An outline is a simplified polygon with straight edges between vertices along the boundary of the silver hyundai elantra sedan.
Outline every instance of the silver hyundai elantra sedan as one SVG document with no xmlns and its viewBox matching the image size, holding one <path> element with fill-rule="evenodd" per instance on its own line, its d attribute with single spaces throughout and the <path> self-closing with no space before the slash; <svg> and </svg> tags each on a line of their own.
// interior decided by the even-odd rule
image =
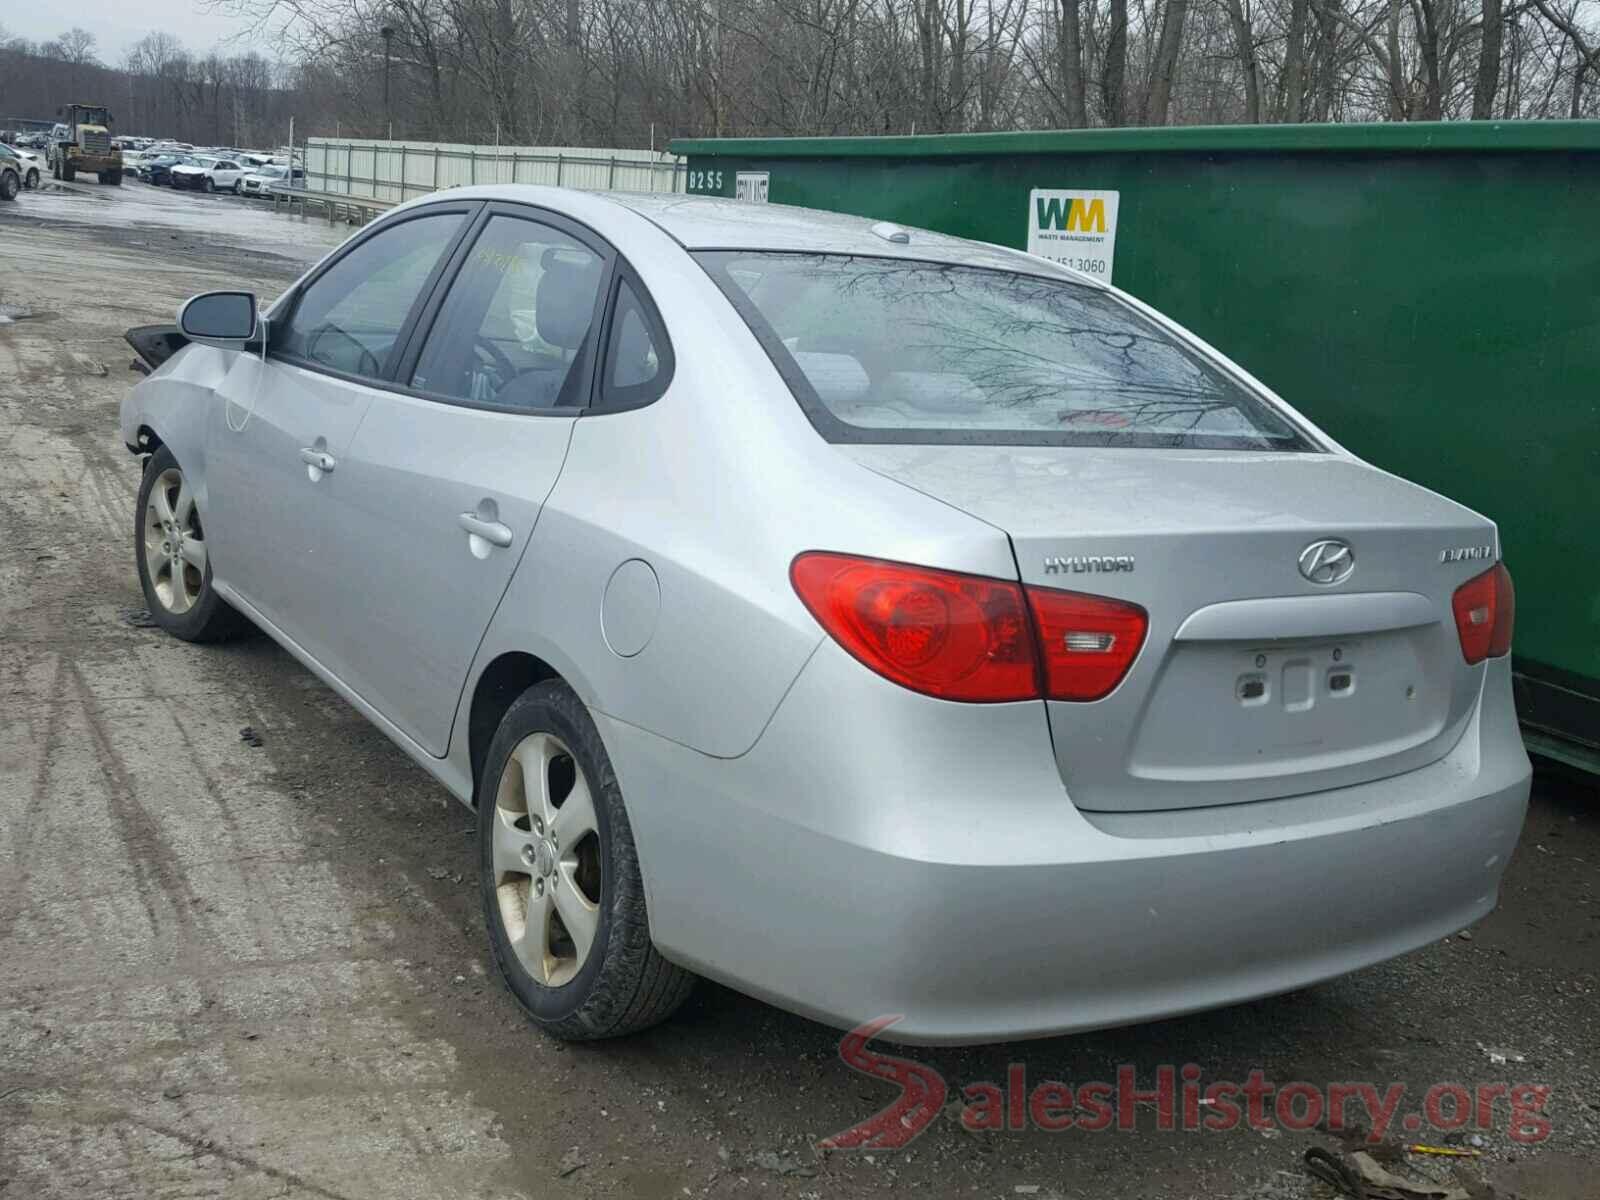
<svg viewBox="0 0 1600 1200">
<path fill-rule="evenodd" d="M 1510 694 L 1513 591 L 1490 520 L 1356 459 L 1219 352 L 1120 291 L 1020 252 L 853 217 L 732 201 L 498 186 L 451 190 L 400 206 L 334 251 L 260 315 L 249 293 L 210 293 L 187 302 L 178 325 L 129 331 L 153 371 L 122 404 L 122 439 L 146 461 L 135 521 L 136 567 L 156 621 L 192 642 L 264 629 L 478 813 L 483 904 L 493 956 L 533 1021 L 563 1039 L 620 1035 L 666 1018 L 699 974 L 841 1027 L 898 1013 L 897 1041 L 976 1043 L 1129 1023 L 1292 989 L 1409 951 L 1489 912 L 1525 812 L 1530 777 Z"/>
</svg>

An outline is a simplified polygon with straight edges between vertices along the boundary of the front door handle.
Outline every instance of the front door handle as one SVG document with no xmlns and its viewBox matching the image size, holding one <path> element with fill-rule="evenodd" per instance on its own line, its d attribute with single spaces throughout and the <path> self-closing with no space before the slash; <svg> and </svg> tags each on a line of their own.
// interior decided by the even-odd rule
<svg viewBox="0 0 1600 1200">
<path fill-rule="evenodd" d="M 469 534 L 480 538 L 496 547 L 507 548 L 511 546 L 513 539 L 513 532 L 509 527 L 498 521 L 484 519 L 474 512 L 462 512 L 458 518 L 458 525 Z"/>
<path fill-rule="evenodd" d="M 309 466 L 313 467 L 325 474 L 332 472 L 337 464 L 333 456 L 325 451 L 310 447 L 300 448 L 299 454 L 301 461 Z"/>
</svg>

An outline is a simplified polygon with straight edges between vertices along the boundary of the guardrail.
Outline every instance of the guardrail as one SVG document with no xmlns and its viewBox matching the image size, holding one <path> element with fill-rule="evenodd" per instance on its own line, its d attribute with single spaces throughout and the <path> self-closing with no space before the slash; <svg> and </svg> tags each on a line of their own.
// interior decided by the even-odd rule
<svg viewBox="0 0 1600 1200">
<path fill-rule="evenodd" d="M 666 153 L 608 148 L 492 146 L 465 144 L 311 138 L 306 141 L 304 158 L 308 186 L 333 193 L 363 194 L 399 201 L 449 187 L 489 183 L 523 183 L 555 185 L 583 190 L 684 191 L 686 166 Z"/>
<path fill-rule="evenodd" d="M 371 197 L 301 188 L 286 188 L 274 187 L 269 190 L 275 214 L 281 201 L 285 205 L 289 216 L 293 216 L 298 201 L 300 218 L 304 220 L 309 205 L 320 205 L 330 226 L 335 224 L 342 214 L 349 223 L 358 225 L 363 224 L 395 206 L 399 202 Z"/>
</svg>

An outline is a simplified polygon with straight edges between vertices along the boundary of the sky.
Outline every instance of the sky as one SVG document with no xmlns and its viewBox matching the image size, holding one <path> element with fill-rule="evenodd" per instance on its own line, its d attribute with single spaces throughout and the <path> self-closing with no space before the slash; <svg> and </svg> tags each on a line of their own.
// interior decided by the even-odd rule
<svg viewBox="0 0 1600 1200">
<path fill-rule="evenodd" d="M 151 31 L 163 30 L 176 36 L 188 50 L 201 54 L 248 29 L 247 20 L 208 10 L 194 0 L 75 0 L 69 5 L 29 3 L 0 3 L 0 24 L 7 33 L 37 41 L 54 37 L 75 25 L 91 30 L 97 37 L 96 56 L 107 65 L 119 65 L 126 50 Z M 252 49 L 266 53 L 271 48 L 259 42 L 244 41 L 224 47 L 228 53 L 243 53 Z"/>
</svg>

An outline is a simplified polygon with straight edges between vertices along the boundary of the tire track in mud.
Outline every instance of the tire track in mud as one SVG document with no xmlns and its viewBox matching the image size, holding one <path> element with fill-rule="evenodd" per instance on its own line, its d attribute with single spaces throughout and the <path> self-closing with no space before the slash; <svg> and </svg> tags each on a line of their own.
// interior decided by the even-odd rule
<svg viewBox="0 0 1600 1200">
<path fill-rule="evenodd" d="M 91 1120 L 98 1118 L 105 1125 L 118 1130 L 128 1127 L 141 1128 L 189 1147 L 198 1157 L 213 1157 L 222 1162 L 233 1164 L 299 1191 L 328 1200 L 354 1200 L 351 1195 L 323 1186 L 291 1170 L 280 1168 L 239 1151 L 218 1145 L 211 1139 L 191 1134 L 181 1129 L 128 1110 L 112 1108 L 99 1113 L 84 1114 Z"/>
<path fill-rule="evenodd" d="M 107 731 L 105 717 L 76 660 L 67 665 L 94 750 L 106 778 L 106 796 L 123 845 L 130 850 L 129 859 L 142 906 L 150 922 L 153 941 L 174 941 L 177 961 L 200 972 L 203 963 L 188 961 L 193 947 L 201 941 L 190 911 L 201 899 L 190 889 L 181 863 L 166 844 L 159 826 L 151 819 L 131 783 L 126 765 Z M 172 919 L 164 924 L 157 898 L 163 899 Z M 163 924 L 173 925 L 173 936 L 162 939 Z"/>
<path fill-rule="evenodd" d="M 192 915 L 207 901 L 247 905 L 252 916 L 296 909 L 283 887 L 296 880 L 252 871 L 263 830 L 240 828 L 225 784 L 210 765 L 217 756 L 189 732 L 179 699 L 150 697 L 158 712 L 146 723 L 137 712 L 116 712 L 97 693 L 119 682 L 106 670 L 125 655 L 101 641 L 72 656 L 60 655 L 45 709 L 69 735 L 76 730 L 94 758 L 122 849 L 115 874 L 129 871 L 149 932 L 129 929 L 126 936 L 148 943 L 162 966 L 148 982 L 172 998 L 161 1019 L 172 1027 L 116 1071 L 155 1053 L 159 1062 L 206 1064 L 198 1090 L 171 1099 L 172 1119 L 159 1124 L 148 1114 L 126 1126 L 113 1113 L 129 1110 L 124 1088 L 100 1086 L 98 1065 L 83 1062 L 69 1092 L 85 1101 L 30 1103 L 17 1126 L 28 1143 L 87 1144 L 77 1161 L 106 1163 L 106 1174 L 67 1169 L 64 1190 L 43 1185 L 29 1195 L 78 1195 L 86 1186 L 170 1178 L 175 1163 L 212 1181 L 197 1190 L 234 1194 L 230 1182 L 287 1184 L 325 1195 L 346 1196 L 349 1154 L 304 1153 L 293 1081 L 305 1068 L 281 1069 L 259 1061 L 250 1040 L 283 1020 L 281 990 L 295 1012 L 309 1004 L 317 1017 L 297 1022 L 334 1062 L 364 1055 L 378 1070 L 332 1070 L 318 1086 L 324 1097 L 345 1094 L 360 1114 L 325 1115 L 313 1142 L 359 1136 L 354 1121 L 382 1121 L 397 1170 L 390 1195 L 421 1195 L 403 1176 L 430 1177 L 419 1165 L 480 1141 L 491 1163 L 505 1153 L 474 1106 L 451 1085 L 453 1053 L 446 1045 L 418 1039 L 399 1020 L 414 989 L 391 970 L 384 938 L 336 939 L 338 944 L 297 946 L 294 932 L 278 922 L 253 920 L 244 945 Z M 172 813 L 153 811 L 149 762 L 131 765 L 128 755 L 173 754 L 178 776 L 190 780 L 189 810 L 217 814 L 195 843 L 174 844 Z M 229 667 L 201 651 L 153 640 L 130 666 L 147 668 L 152 650 L 171 665 L 206 676 Z M 348 967 L 363 981 L 358 1012 L 348 1013 L 339 992 L 315 981 L 329 969 L 338 980 Z M 301 897 L 339 922 L 355 910 L 330 877 L 318 876 L 335 889 Z M 100 1011 L 92 1026 L 117 1008 L 94 986 L 64 994 L 50 986 L 54 1006 L 81 1001 Z M 268 769 L 257 769 L 252 805 L 284 803 Z M 206 1152 L 175 1159 L 150 1143 L 155 1131 Z M 421 1071 L 419 1092 L 386 1083 L 391 1061 L 404 1063 L 403 1073 Z M 63 808 L 48 774 L 34 785 L 40 803 Z M 315 860 L 281 836 L 274 843 L 284 862 Z M 21 1063 L 30 1089 L 59 1076 L 59 1064 L 47 1077 Z M 201 878 L 236 880 L 224 894 L 205 891 Z M 211 746 L 218 728 L 239 719 L 230 715 L 204 727 Z M 363 1171 L 381 1179 L 394 1171 L 367 1163 Z M 466 1179 L 482 1175 L 458 1160 Z M 282 836 L 299 822 L 277 823 Z"/>
<path fill-rule="evenodd" d="M 178 712 L 180 702 L 168 697 L 162 705 L 169 715 L 172 726 L 183 746 L 187 760 L 194 768 L 227 834 L 227 842 L 240 848 L 250 844 L 250 834 L 242 828 L 219 780 L 205 764 L 200 750 Z M 263 906 L 249 905 L 247 912 L 264 950 L 270 939 L 275 958 L 291 941 L 289 930 L 281 919 L 273 921 L 269 932 L 266 923 L 281 910 L 273 905 L 269 915 L 263 912 Z M 230 860 L 237 864 L 252 861 L 235 853 Z M 241 868 L 241 874 L 248 876 L 250 868 Z"/>
<path fill-rule="evenodd" d="M 53 659 L 47 704 L 31 707 L 22 719 L 27 723 L 21 739 L 22 745 L 37 747 L 37 762 L 26 806 L 13 811 L 2 827 L 9 827 L 14 870 L 6 872 L 0 907 L 0 946 L 8 942 L 16 920 L 22 911 L 30 880 L 37 840 L 43 822 L 37 819 L 47 807 L 50 763 L 59 749 L 63 713 L 60 702 L 60 659 Z M 43 739 L 33 736 L 40 718 L 45 722 Z M 5 706 L 14 713 L 18 706 L 13 702 Z"/>
</svg>

